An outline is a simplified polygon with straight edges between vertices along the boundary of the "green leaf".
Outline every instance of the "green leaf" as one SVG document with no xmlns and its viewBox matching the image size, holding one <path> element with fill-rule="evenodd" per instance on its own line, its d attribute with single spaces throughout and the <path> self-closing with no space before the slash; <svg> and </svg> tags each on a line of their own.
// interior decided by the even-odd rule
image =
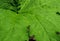
<svg viewBox="0 0 60 41">
<path fill-rule="evenodd" d="M 37 41 L 60 41 L 60 10 L 59 12 L 60 8 L 59 5 L 60 1 L 59 0 L 55 1 L 57 0 L 48 0 L 50 1 L 46 0 L 21 0 L 18 2 L 21 2 L 21 4 L 22 5 L 18 6 L 22 8 L 18 11 L 20 13 L 17 14 L 16 12 L 9 10 L 10 8 L 9 6 L 7 11 L 7 9 L 3 9 L 6 7 L 4 5 L 9 5 L 10 6 L 7 2 L 7 4 L 4 3 L 5 1 L 4 0 L 2 1 L 0 0 L 1 3 L 0 4 L 1 5 L 2 4 L 3 6 L 1 6 L 0 11 L 0 41 L 29 41 L 29 38 L 33 36 L 34 34 L 34 39 Z M 12 9 L 16 10 L 15 9 L 14 6 Z M 11 2 L 9 0 L 5 0 L 7 1 Z M 3 4 L 2 3 L 3 2 Z"/>
</svg>

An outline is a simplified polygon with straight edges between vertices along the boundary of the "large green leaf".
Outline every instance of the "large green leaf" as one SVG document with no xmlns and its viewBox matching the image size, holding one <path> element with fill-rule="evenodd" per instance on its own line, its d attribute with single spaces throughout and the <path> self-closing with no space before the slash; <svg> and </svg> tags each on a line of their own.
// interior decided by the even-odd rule
<svg viewBox="0 0 60 41">
<path fill-rule="evenodd" d="M 60 1 L 58 0 L 48 0 L 50 1 L 46 0 L 21 0 L 21 10 L 20 8 L 18 15 L 17 13 L 12 11 L 8 9 L 8 10 L 1 8 L 0 9 L 0 41 L 29 41 L 28 33 L 30 33 L 30 36 L 35 35 L 35 37 L 34 37 L 36 41 L 60 41 L 60 12 L 59 14 L 60 10 L 59 12 L 60 8 L 59 5 L 60 7 L 59 3 L 60 5 Z M 27 27 L 30 26 L 30 30 L 29 31 L 31 32 L 27 32 Z M 2 7 L 7 4 L 4 3 L 5 1 L 4 0 L 2 1 L 0 1 L 0 2 L 4 2 L 3 3 L 3 6 L 0 7 Z M 7 1 L 8 1 L 10 0 L 5 0 Z"/>
</svg>

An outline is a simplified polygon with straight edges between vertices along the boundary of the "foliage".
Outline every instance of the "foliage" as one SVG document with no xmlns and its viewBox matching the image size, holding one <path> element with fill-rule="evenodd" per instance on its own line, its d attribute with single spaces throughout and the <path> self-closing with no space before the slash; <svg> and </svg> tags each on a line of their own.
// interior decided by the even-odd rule
<svg viewBox="0 0 60 41">
<path fill-rule="evenodd" d="M 46 0 L 18 0 L 20 1 L 16 4 L 20 4 L 19 6 L 15 8 L 14 6 L 16 6 L 16 5 L 14 2 L 11 6 L 11 2 L 14 0 L 0 0 L 0 41 L 26 41 L 27 40 L 28 41 L 29 40 L 28 33 L 31 37 L 31 35 L 35 35 L 35 37 L 34 37 L 36 41 L 60 41 L 60 12 L 59 14 L 60 6 L 59 8 L 60 4 L 59 6 L 60 2 L 59 0 L 48 0 L 50 1 Z M 27 28 L 29 25 L 30 29 L 27 33 Z M 15 10 L 18 8 L 21 8 L 19 10 Z M 16 13 L 17 12 L 19 13 Z"/>
</svg>

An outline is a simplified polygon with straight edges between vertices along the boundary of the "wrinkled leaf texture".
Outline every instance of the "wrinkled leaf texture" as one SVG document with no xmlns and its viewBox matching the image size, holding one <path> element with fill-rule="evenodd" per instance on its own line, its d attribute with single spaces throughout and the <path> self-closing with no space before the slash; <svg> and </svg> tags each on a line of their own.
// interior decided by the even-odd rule
<svg viewBox="0 0 60 41">
<path fill-rule="evenodd" d="M 30 35 L 35 35 L 35 37 L 36 41 L 60 41 L 60 35 L 58 34 L 56 34 L 56 32 L 60 32 L 60 15 L 56 14 L 57 11 L 60 12 L 60 0 L 20 0 L 21 6 L 20 5 L 21 9 L 19 10 L 19 14 L 17 14 L 14 12 L 10 10 L 9 9 L 13 7 L 11 6 L 7 3 L 4 2 L 13 1 L 11 0 L 0 0 L 0 41 L 23 41 L 27 40 L 28 41 L 28 36 L 26 30 L 27 30 L 27 26 L 30 25 L 30 30 L 31 28 L 30 33 Z M 6 9 L 7 7 L 8 9 Z"/>
</svg>

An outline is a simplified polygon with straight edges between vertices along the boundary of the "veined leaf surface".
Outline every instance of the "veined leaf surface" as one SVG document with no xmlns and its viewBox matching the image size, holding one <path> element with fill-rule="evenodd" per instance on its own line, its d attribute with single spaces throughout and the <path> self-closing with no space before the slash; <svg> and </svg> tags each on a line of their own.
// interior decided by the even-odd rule
<svg viewBox="0 0 60 41">
<path fill-rule="evenodd" d="M 4 4 L 5 0 L 1 1 L 1 0 L 0 1 L 1 3 L 0 4 L 1 8 L 0 9 L 0 41 L 29 41 L 29 39 L 27 31 L 27 27 L 30 26 L 30 36 L 34 35 L 36 37 L 34 37 L 36 41 L 60 41 L 60 13 L 56 13 L 59 12 L 60 12 L 60 6 L 59 8 L 60 4 L 59 6 L 60 2 L 59 0 L 48 0 L 50 1 L 46 0 L 20 0 L 21 5 L 18 7 L 22 8 L 17 12 L 19 12 L 17 15 L 17 13 L 10 10 L 10 7 L 12 7 L 8 4 L 9 3 L 5 4 L 5 2 Z M 9 5 L 9 6 L 6 10 L 4 6 L 6 5 L 7 6 Z M 14 6 L 12 9 L 16 10 L 15 9 Z M 6 2 L 9 1 L 11 0 L 7 0 L 6 1 Z M 2 2 L 3 4 L 1 4 Z"/>
</svg>

